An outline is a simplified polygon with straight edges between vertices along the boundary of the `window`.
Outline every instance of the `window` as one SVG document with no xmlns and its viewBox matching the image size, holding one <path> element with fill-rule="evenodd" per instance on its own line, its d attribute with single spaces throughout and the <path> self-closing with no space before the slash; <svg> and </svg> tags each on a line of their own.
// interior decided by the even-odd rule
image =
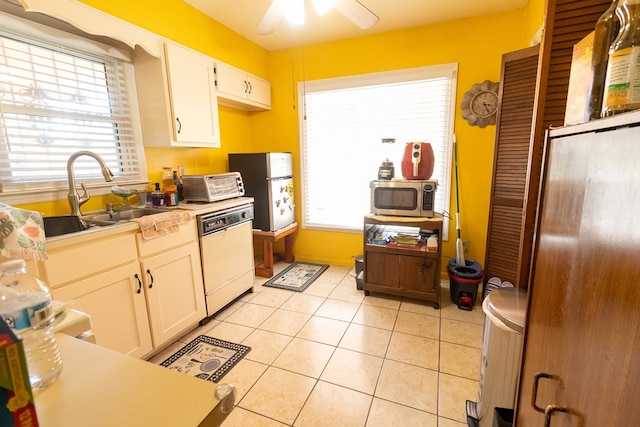
<svg viewBox="0 0 640 427">
<path fill-rule="evenodd" d="M 115 182 L 105 183 L 98 163 L 88 156 L 80 156 L 74 164 L 75 177 L 90 186 L 102 185 L 108 188 L 115 184 L 132 184 L 146 181 L 144 155 L 135 118 L 135 89 L 131 90 L 133 78 L 133 69 L 126 52 L 8 15 L 2 15 L 2 19 L 14 23 L 23 22 L 19 28 L 28 30 L 13 31 L 11 24 L 0 29 L 0 190 L 3 201 L 14 196 L 14 203 L 39 201 L 37 193 L 61 191 L 53 199 L 65 199 L 67 187 L 67 161 L 70 155 L 78 151 L 91 151 L 103 158 L 115 177 Z"/>
<path fill-rule="evenodd" d="M 389 159 L 395 164 L 395 178 L 402 178 L 401 161 L 406 143 L 417 141 L 428 141 L 434 150 L 435 166 L 432 178 L 438 180 L 435 208 L 439 212 L 445 211 L 449 205 L 452 143 L 457 64 L 444 65 L 300 83 L 301 98 L 302 208 L 302 226 L 308 228 L 353 231 L 361 232 L 363 218 L 370 210 L 370 181 L 377 179 L 378 169 L 384 160 Z M 397 141 L 392 144 L 381 142 L 386 138 L 393 138 Z M 444 221 L 444 237 L 447 237 L 448 221 Z"/>
</svg>

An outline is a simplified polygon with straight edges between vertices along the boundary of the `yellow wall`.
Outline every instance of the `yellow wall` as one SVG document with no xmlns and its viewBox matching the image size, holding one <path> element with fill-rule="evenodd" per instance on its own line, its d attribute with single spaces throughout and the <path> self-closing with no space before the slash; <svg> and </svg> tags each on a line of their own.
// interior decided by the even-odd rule
<svg viewBox="0 0 640 427">
<path fill-rule="evenodd" d="M 299 143 L 298 111 L 293 101 L 296 84 L 301 81 L 327 78 L 454 62 L 459 64 L 457 97 L 456 106 L 460 104 L 464 94 L 474 84 L 486 80 L 499 81 L 502 54 L 528 46 L 529 40 L 537 28 L 536 24 L 530 34 L 526 24 L 526 10 L 457 21 L 306 47 L 273 52 L 270 59 L 270 76 L 273 86 L 273 110 L 253 118 L 254 133 L 262 136 L 254 142 L 254 148 L 261 150 L 291 150 L 296 160 L 294 174 L 299 176 Z M 495 132 L 495 126 L 490 126 L 483 129 L 468 125 L 457 106 L 455 121 L 458 149 L 462 237 L 471 242 L 468 257 L 483 264 L 485 249 Z M 362 252 L 362 236 L 357 233 L 332 232 L 303 230 L 298 233 L 294 253 L 300 259 L 338 264 L 352 264 L 352 257 Z M 451 220 L 449 241 L 443 244 L 444 264 L 455 255 L 455 222 Z M 448 210 L 452 213 L 456 211 L 454 192 Z M 541 14 L 536 13 L 535 22 L 541 21 Z"/>
<path fill-rule="evenodd" d="M 295 175 L 299 177 L 299 134 L 295 87 L 301 81 L 453 62 L 459 63 L 458 85 L 456 106 L 460 104 L 465 91 L 486 79 L 499 81 L 501 54 L 528 46 L 531 38 L 541 24 L 545 0 L 531 0 L 525 9 L 478 18 L 468 19 L 353 39 L 273 52 L 268 52 L 207 17 L 180 0 L 81 0 L 82 2 L 209 55 L 271 80 L 273 104 L 272 112 L 251 113 L 220 106 L 220 126 L 222 149 L 145 149 L 150 181 L 159 181 L 161 167 L 185 165 L 188 173 L 218 173 L 226 171 L 226 157 L 229 152 L 254 151 L 290 151 L 294 153 Z M 468 257 L 483 263 L 484 257 L 495 131 L 493 126 L 482 129 L 468 125 L 456 107 L 455 130 L 458 140 L 461 221 L 463 238 L 471 242 Z M 362 252 L 361 234 L 299 230 L 294 250 L 297 259 L 352 265 L 352 257 Z M 25 207 L 42 211 L 49 215 L 68 213 L 66 200 L 50 204 L 29 205 Z M 450 240 L 444 244 L 444 263 L 455 254 L 455 224 L 452 220 Z M 86 205 L 86 210 L 97 209 L 104 205 L 104 200 L 96 198 Z M 455 198 L 452 192 L 450 212 L 456 212 Z M 296 178 L 296 197 L 300 201 L 299 182 Z"/>
</svg>

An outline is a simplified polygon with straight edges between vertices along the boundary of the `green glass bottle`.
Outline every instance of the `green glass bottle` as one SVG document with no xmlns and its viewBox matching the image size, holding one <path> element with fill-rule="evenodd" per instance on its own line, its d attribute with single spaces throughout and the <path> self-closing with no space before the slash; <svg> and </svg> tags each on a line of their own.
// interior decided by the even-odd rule
<svg viewBox="0 0 640 427">
<path fill-rule="evenodd" d="M 610 47 L 605 84 L 605 91 L 602 112 L 602 116 L 609 116 L 638 109 L 640 108 L 640 0 L 623 0 L 618 3 L 616 13 L 620 21 L 620 32 Z"/>
<path fill-rule="evenodd" d="M 618 34 L 620 29 L 620 21 L 616 14 L 616 9 L 618 4 L 618 0 L 613 0 L 610 6 L 601 16 L 595 25 L 591 65 L 592 75 L 592 81 L 589 88 L 588 97 L 585 114 L 587 120 L 593 120 L 599 118 L 601 114 L 604 92 L 605 80 L 610 48 L 612 43 Z"/>
</svg>

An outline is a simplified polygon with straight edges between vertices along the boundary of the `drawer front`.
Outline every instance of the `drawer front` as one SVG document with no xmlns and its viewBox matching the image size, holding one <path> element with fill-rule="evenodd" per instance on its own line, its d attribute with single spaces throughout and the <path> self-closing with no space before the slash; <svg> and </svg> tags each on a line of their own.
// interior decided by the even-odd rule
<svg viewBox="0 0 640 427">
<path fill-rule="evenodd" d="M 137 254 L 135 238 L 133 233 L 127 233 L 76 245 L 72 245 L 54 250 L 48 253 L 48 260 L 41 262 L 38 268 L 41 279 L 53 289 L 67 283 L 132 261 L 137 259 Z"/>
<path fill-rule="evenodd" d="M 194 219 L 186 223 L 180 224 L 178 231 L 174 232 L 158 237 L 146 240 L 142 237 L 141 233 L 136 234 L 136 239 L 139 256 L 144 257 L 160 252 L 168 250 L 175 247 L 190 243 L 197 242 L 197 231 Z"/>
</svg>

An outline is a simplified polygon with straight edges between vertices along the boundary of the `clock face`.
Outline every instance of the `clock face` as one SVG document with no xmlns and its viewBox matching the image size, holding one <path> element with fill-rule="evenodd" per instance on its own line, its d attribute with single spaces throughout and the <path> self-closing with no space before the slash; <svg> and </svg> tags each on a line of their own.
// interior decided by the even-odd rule
<svg viewBox="0 0 640 427">
<path fill-rule="evenodd" d="M 474 84 L 470 90 L 465 93 L 463 101 L 460 106 L 462 110 L 462 117 L 468 121 L 470 125 L 478 126 L 482 128 L 488 125 L 496 123 L 496 117 L 499 104 L 498 93 L 499 84 L 487 80 L 480 84 Z"/>
<path fill-rule="evenodd" d="M 496 93 L 491 91 L 482 91 L 474 96 L 470 104 L 470 108 L 472 113 L 479 117 L 484 118 L 488 117 L 496 113 L 497 110 L 498 98 Z"/>
</svg>

